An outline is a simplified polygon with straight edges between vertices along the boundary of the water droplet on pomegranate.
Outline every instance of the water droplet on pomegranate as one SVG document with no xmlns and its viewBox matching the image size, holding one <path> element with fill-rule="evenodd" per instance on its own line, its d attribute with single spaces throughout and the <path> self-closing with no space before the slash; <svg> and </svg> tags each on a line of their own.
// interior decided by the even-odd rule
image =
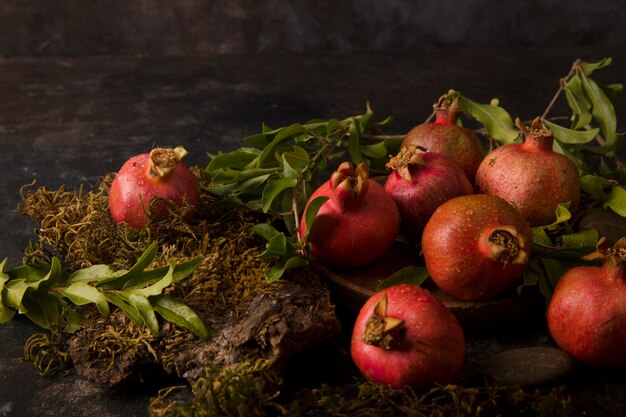
<svg viewBox="0 0 626 417">
<path fill-rule="evenodd" d="M 470 216 L 474 214 L 474 211 L 472 209 L 468 209 L 466 212 L 467 215 L 471 215 Z"/>
</svg>

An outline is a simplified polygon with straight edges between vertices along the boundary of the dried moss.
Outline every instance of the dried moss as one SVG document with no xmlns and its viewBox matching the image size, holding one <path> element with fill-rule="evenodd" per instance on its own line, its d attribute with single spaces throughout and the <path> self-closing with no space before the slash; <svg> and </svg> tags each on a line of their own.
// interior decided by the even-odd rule
<svg viewBox="0 0 626 417">
<path fill-rule="evenodd" d="M 513 387 L 497 387 L 493 386 L 465 387 L 454 385 L 438 386 L 425 393 L 417 393 L 409 388 L 396 389 L 368 382 L 361 382 L 353 386 L 332 387 L 326 386 L 298 391 L 292 396 L 281 394 L 281 381 L 279 375 L 261 361 L 253 364 L 248 363 L 231 370 L 220 370 L 208 367 L 193 389 L 193 398 L 177 398 L 171 390 L 163 390 L 158 397 L 152 399 L 150 406 L 151 415 L 157 417 L 216 416 L 355 417 L 454 417 L 461 416 L 468 417 L 525 416 L 550 417 L 565 416 L 569 414 L 570 401 L 563 389 L 529 392 Z"/>
<path fill-rule="evenodd" d="M 281 283 L 268 283 L 263 275 L 269 264 L 256 258 L 265 248 L 265 243 L 250 231 L 251 226 L 265 220 L 253 212 L 216 206 L 216 197 L 202 192 L 197 215 L 192 223 L 184 222 L 183 217 L 188 207 L 170 207 L 169 216 L 163 219 L 151 219 L 146 227 L 141 230 L 119 227 L 112 221 L 108 206 L 108 191 L 115 174 L 109 174 L 102 178 L 96 190 L 86 191 L 83 186 L 70 192 L 64 185 L 55 190 L 44 187 L 36 188 L 31 184 L 22 188 L 21 212 L 34 219 L 39 226 L 37 236 L 25 250 L 24 263 L 31 265 L 48 263 L 53 255 L 60 257 L 69 270 L 73 270 L 97 264 L 107 264 L 116 269 L 128 269 L 153 241 L 159 242 L 159 252 L 150 268 L 166 265 L 169 259 L 179 262 L 198 256 L 202 259 L 201 264 L 190 277 L 168 288 L 168 292 L 184 301 L 208 324 L 228 314 L 239 315 L 253 297 L 274 291 Z M 175 353 L 196 338 L 186 330 L 173 325 L 162 326 L 160 334 L 153 340 L 141 336 L 141 330 L 129 322 L 120 326 L 120 313 L 105 317 L 95 316 L 85 322 L 83 332 L 89 335 L 89 340 L 83 337 L 85 357 L 90 357 L 113 364 L 120 351 L 126 350 L 126 358 L 135 354 L 142 357 L 148 350 L 159 350 L 159 357 L 166 369 L 171 368 Z M 193 168 L 200 185 L 206 185 L 208 181 L 203 170 Z"/>
<path fill-rule="evenodd" d="M 52 375 L 60 371 L 66 371 L 70 369 L 72 365 L 71 359 L 66 347 L 67 337 L 60 332 L 57 331 L 50 334 L 42 333 L 36 333 L 30 336 L 25 344 L 23 360 L 32 364 L 42 378 L 43 377 Z"/>
</svg>

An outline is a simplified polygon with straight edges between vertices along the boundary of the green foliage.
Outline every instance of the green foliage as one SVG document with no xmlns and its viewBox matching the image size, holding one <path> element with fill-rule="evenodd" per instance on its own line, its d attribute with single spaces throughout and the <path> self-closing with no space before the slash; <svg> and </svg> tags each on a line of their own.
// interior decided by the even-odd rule
<svg viewBox="0 0 626 417">
<path fill-rule="evenodd" d="M 171 261 L 169 266 L 146 270 L 156 256 L 157 244 L 153 243 L 139 258 L 129 270 L 114 271 L 108 265 L 96 265 L 82 269 L 68 275 L 63 272 L 58 258 L 53 257 L 50 265 L 45 267 L 21 266 L 5 272 L 6 259 L 0 265 L 0 324 L 9 321 L 17 313 L 25 315 L 39 326 L 47 329 L 60 328 L 71 333 L 79 329 L 84 317 L 69 304 L 80 306 L 94 303 L 101 316 L 108 316 L 111 304 L 117 305 L 138 326 L 146 325 L 153 334 L 159 333 L 159 326 L 155 311 L 165 319 L 185 328 L 202 338 L 206 338 L 208 333 L 203 323 L 193 310 L 177 299 L 163 294 L 164 289 L 188 276 L 199 266 L 200 258 L 195 258 L 180 264 Z"/>
<path fill-rule="evenodd" d="M 518 288 L 518 292 L 522 291 L 525 286 L 536 286 L 544 297 L 547 305 L 551 298 L 557 282 L 561 275 L 572 267 L 597 264 L 595 261 L 588 261 L 582 258 L 597 249 L 599 238 L 596 230 L 573 231 L 569 223 L 571 215 L 566 205 L 558 205 L 555 215 L 556 219 L 552 224 L 533 228 L 533 252 L 523 276 L 523 284 Z"/>
<path fill-rule="evenodd" d="M 402 268 L 382 281 L 374 290 L 379 291 L 389 288 L 395 285 L 406 284 L 411 284 L 421 286 L 430 276 L 426 268 L 419 266 L 413 265 Z"/>
<path fill-rule="evenodd" d="M 375 136 L 391 119 L 380 122 L 372 122 L 373 114 L 369 106 L 365 114 L 340 120 L 313 120 L 303 124 L 296 123 L 275 130 L 264 125 L 261 133 L 249 136 L 244 139 L 248 146 L 228 152 L 209 155 L 211 160 L 205 169 L 212 179 L 206 190 L 224 198 L 225 202 L 270 214 L 284 221 L 291 235 L 295 232 L 293 218 L 307 201 L 311 191 L 309 185 L 316 182 L 316 174 L 338 160 L 349 159 L 356 165 L 363 161 L 367 162 L 373 172 L 384 172 L 384 165 L 389 157 L 399 146 L 399 140 L 378 140 Z"/>
</svg>

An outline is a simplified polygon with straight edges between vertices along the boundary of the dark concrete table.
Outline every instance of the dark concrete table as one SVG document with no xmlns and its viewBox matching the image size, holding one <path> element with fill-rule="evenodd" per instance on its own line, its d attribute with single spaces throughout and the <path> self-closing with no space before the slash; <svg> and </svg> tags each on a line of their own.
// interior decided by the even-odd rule
<svg viewBox="0 0 626 417">
<path fill-rule="evenodd" d="M 259 130 L 262 122 L 274 127 L 315 118 L 342 117 L 362 113 L 368 100 L 379 118 L 396 117 L 388 132 L 400 134 L 426 119 L 438 97 L 452 87 L 477 101 L 485 102 L 495 96 L 514 115 L 526 120 L 541 114 L 558 87 L 559 78 L 565 76 L 576 57 L 591 61 L 607 56 L 614 57 L 614 66 L 602 71 L 601 79 L 611 82 L 626 82 L 626 47 L 605 49 L 575 48 L 533 49 L 465 49 L 423 50 L 410 53 L 311 55 L 306 54 L 238 55 L 158 59 L 125 57 L 9 59 L 0 62 L 0 258 L 8 257 L 10 268 L 21 263 L 21 251 L 33 236 L 34 224 L 17 212 L 20 186 L 36 179 L 38 185 L 92 186 L 103 173 L 116 170 L 128 157 L 157 145 L 184 145 L 191 153 L 186 162 L 203 166 L 209 161 L 205 153 L 238 148 L 243 137 Z M 0 416 L 54 416 L 147 415 L 147 403 L 158 387 L 149 383 L 136 389 L 110 391 L 72 375 L 41 379 L 31 367 L 19 361 L 25 340 L 38 329 L 27 320 L 19 319 L 0 326 Z M 626 415 L 626 379 L 620 375 L 581 371 L 571 384 L 576 415 Z M 471 350 L 480 359 L 510 347 L 550 343 L 541 324 L 530 329 L 511 329 L 477 335 L 469 341 Z M 622 99 L 616 110 L 621 130 L 625 129 L 626 101 Z"/>
</svg>

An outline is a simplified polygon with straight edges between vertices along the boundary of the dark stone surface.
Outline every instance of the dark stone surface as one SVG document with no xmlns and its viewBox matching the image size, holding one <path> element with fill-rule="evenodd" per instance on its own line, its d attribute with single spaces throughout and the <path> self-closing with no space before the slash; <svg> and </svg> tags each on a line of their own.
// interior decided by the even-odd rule
<svg viewBox="0 0 626 417">
<path fill-rule="evenodd" d="M 328 0 L 274 0 L 258 2 L 251 0 L 135 0 L 82 1 L 78 0 L 3 0 L 0 4 L 0 56 L 148 55 L 152 56 L 221 53 L 356 51 L 411 50 L 417 47 L 438 46 L 620 45 L 626 44 L 626 10 L 622 0 L 606 0 L 599 4 L 583 0 L 563 0 L 511 2 L 496 0 L 452 1 L 422 0 L 418 1 L 394 0 L 379 1 L 367 0 L 336 1 Z"/>
<path fill-rule="evenodd" d="M 490 381 L 498 385 L 509 385 L 525 387 L 531 387 L 562 383 L 572 374 L 575 364 L 574 359 L 558 348 L 544 347 L 523 347 L 502 352 L 485 360 L 482 365 L 482 370 Z"/>
<path fill-rule="evenodd" d="M 388 133 L 403 133 L 430 115 L 432 104 L 451 87 L 482 103 L 495 96 L 511 114 L 527 120 L 542 113 L 575 58 L 594 59 L 613 55 L 615 65 L 598 74 L 601 80 L 624 83 L 626 47 L 591 48 L 528 48 L 423 49 L 409 53 L 228 55 L 199 58 L 113 58 L 39 59 L 33 58 L 0 60 L 0 206 L 0 256 L 9 258 L 9 267 L 20 264 L 22 250 L 33 236 L 34 224 L 17 212 L 20 186 L 36 179 L 38 185 L 75 187 L 82 183 L 91 186 L 106 172 L 116 170 L 131 155 L 149 150 L 153 145 L 185 145 L 190 151 L 188 163 L 204 166 L 208 161 L 206 153 L 242 146 L 241 137 L 259 131 L 262 121 L 275 127 L 316 117 L 344 117 L 362 112 L 368 99 L 378 117 L 395 116 Z M 162 381 L 148 375 L 122 390 L 110 391 L 91 385 L 74 375 L 40 379 L 31 367 L 19 361 L 25 340 L 38 329 L 27 320 L 20 318 L 0 326 L 0 415 L 12 416 L 49 415 L 80 416 L 121 415 L 145 416 L 148 397 L 155 394 Z M 626 415 L 626 381 L 622 374 L 580 368 L 568 382 L 577 416 Z M 553 346 L 542 323 L 529 323 L 528 327 L 514 327 L 468 335 L 468 380 L 474 379 L 482 361 L 495 354 L 516 347 Z M 623 98 L 616 108 L 620 127 L 623 131 L 626 107 Z M 333 369 L 351 370 L 345 352 L 336 354 L 343 364 Z M 311 366 L 325 376 L 328 371 Z M 324 379 L 318 375 L 311 375 L 311 380 Z"/>
</svg>

